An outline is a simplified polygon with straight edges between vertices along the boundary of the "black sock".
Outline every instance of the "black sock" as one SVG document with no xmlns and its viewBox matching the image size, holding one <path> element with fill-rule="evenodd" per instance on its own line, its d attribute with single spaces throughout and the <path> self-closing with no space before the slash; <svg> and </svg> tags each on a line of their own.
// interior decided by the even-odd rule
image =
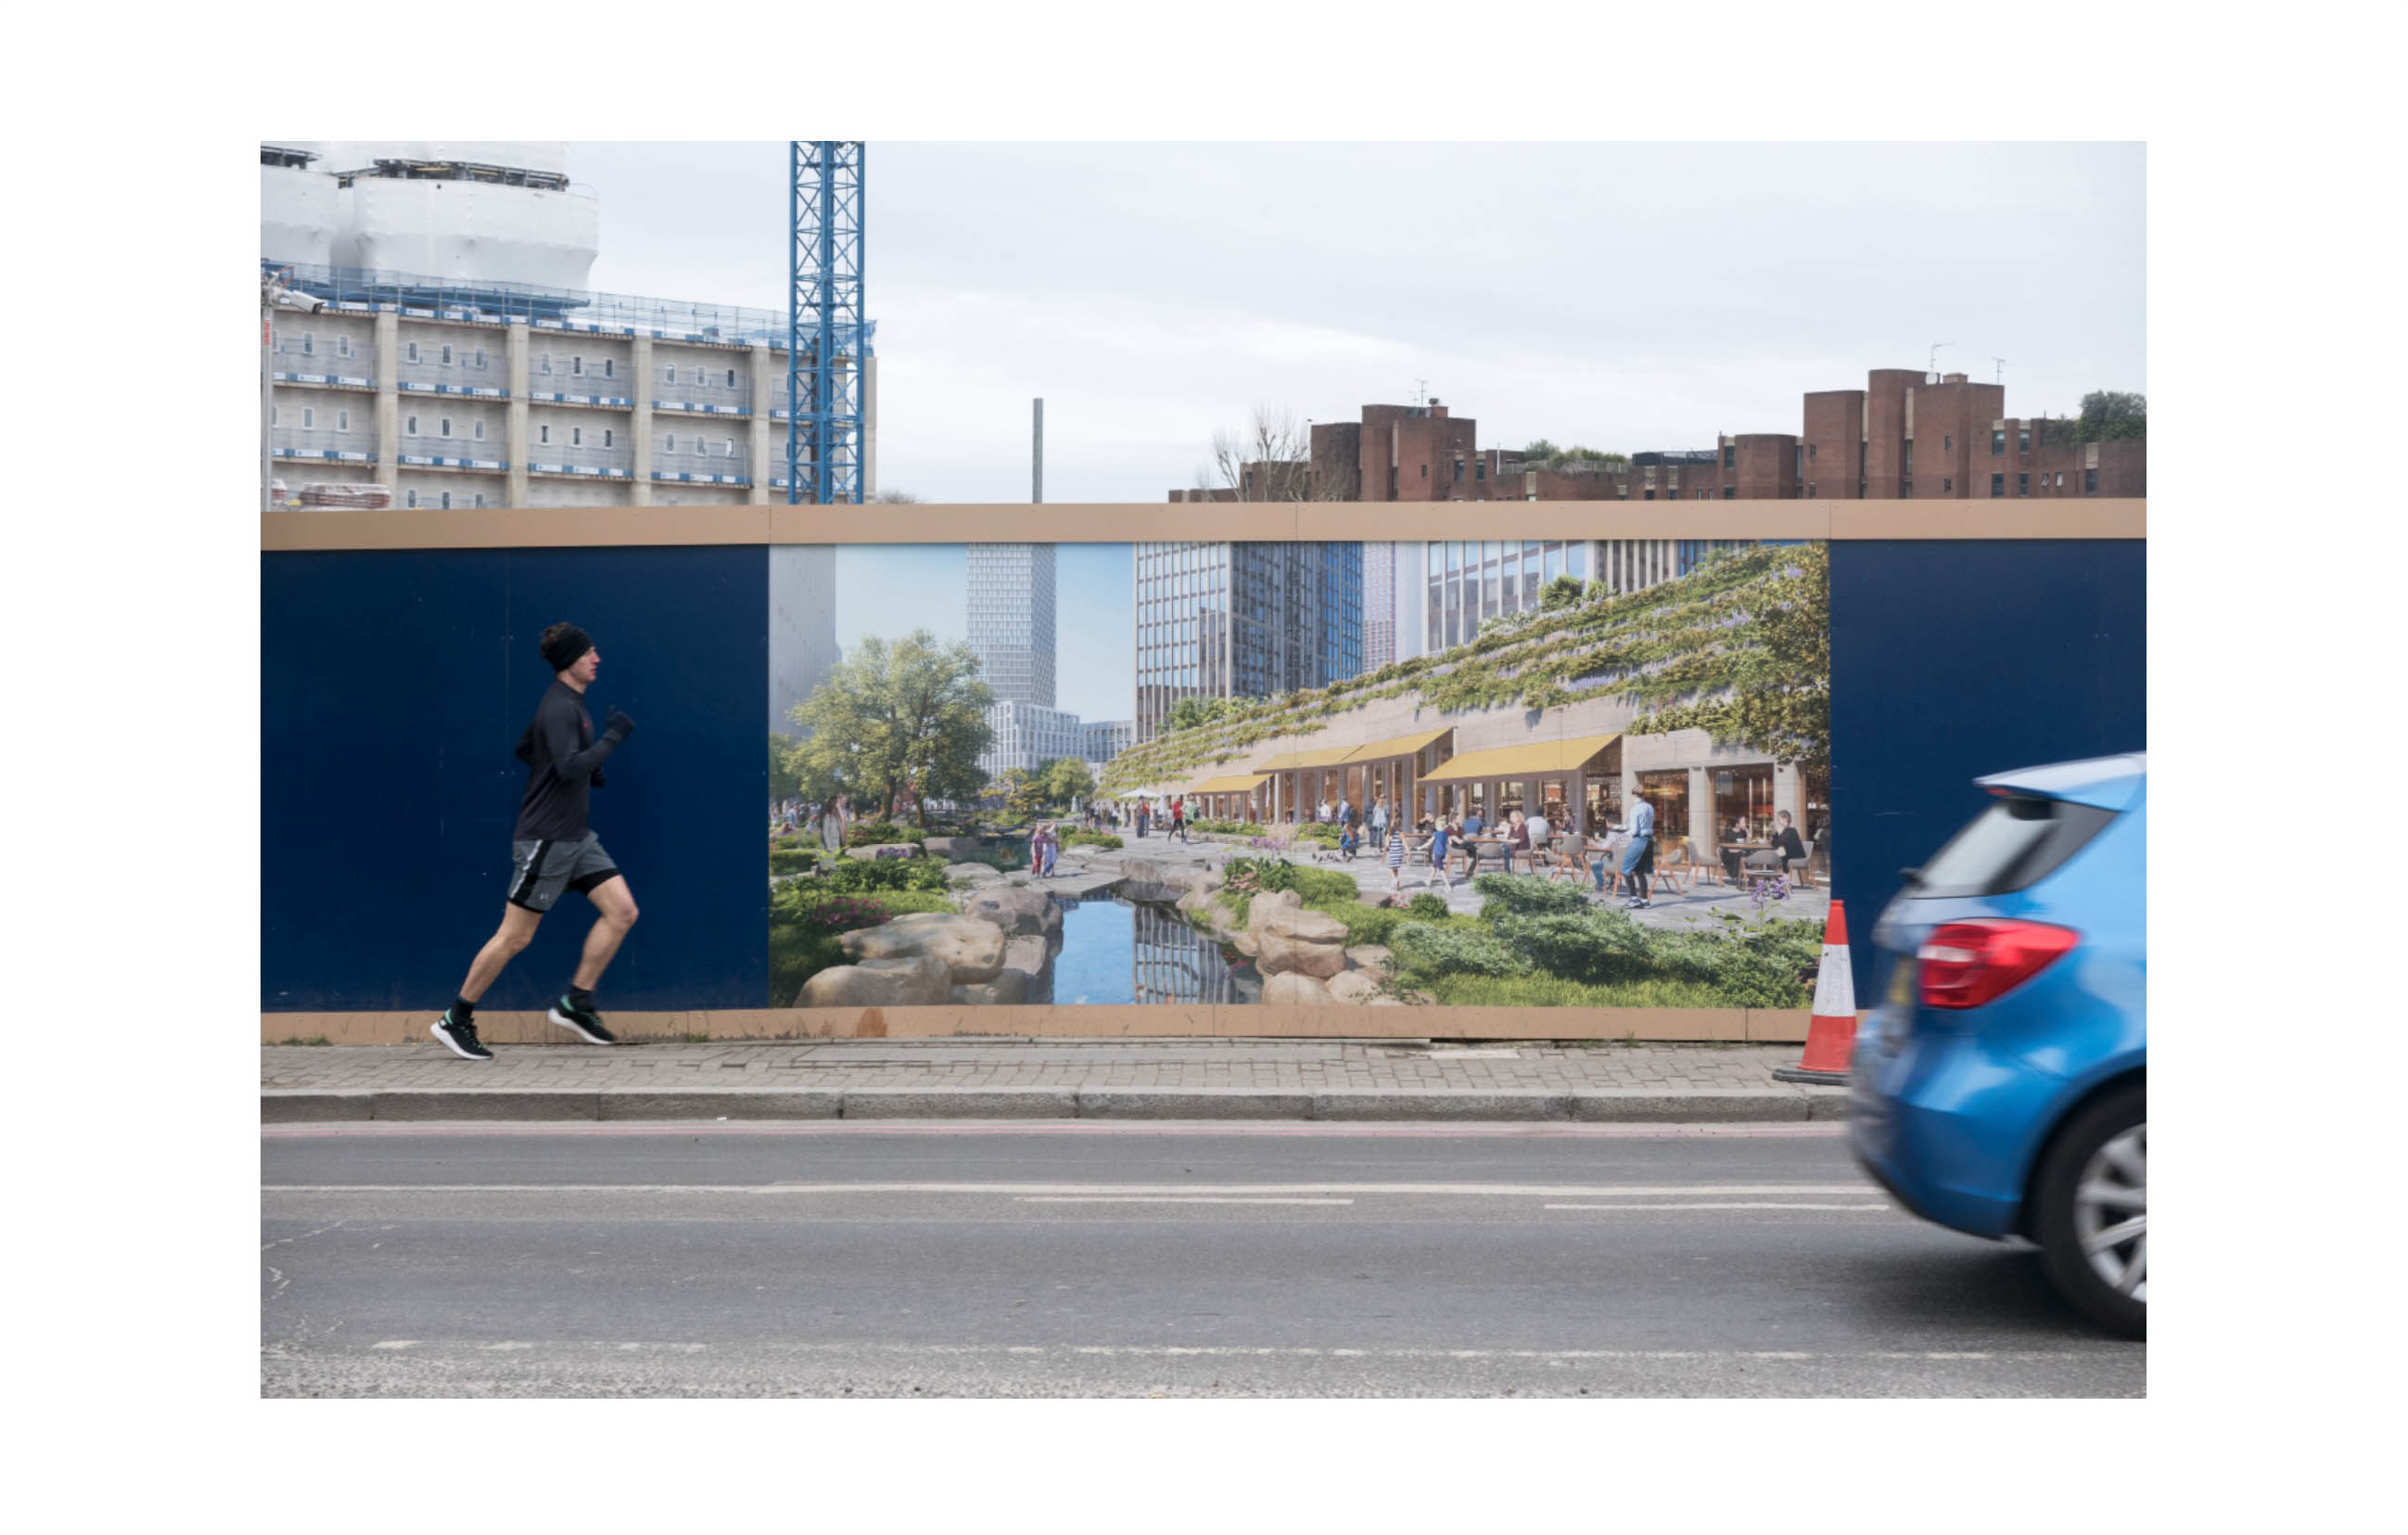
<svg viewBox="0 0 2408 1535">
<path fill-rule="evenodd" d="M 572 985 L 566 990 L 566 997 L 573 1007 L 580 1011 L 590 1011 L 592 997 L 592 990 Z"/>
<path fill-rule="evenodd" d="M 454 1022 L 466 1024 L 472 1022 L 476 1004 L 464 997 L 455 997 L 455 1000 L 451 1009 L 451 1014 Z"/>
</svg>

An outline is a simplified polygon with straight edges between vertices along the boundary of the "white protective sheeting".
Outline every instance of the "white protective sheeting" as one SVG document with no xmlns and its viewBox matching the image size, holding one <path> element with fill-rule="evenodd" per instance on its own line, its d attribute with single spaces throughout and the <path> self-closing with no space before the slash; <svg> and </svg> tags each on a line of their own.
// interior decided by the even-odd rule
<svg viewBox="0 0 2408 1535">
<path fill-rule="evenodd" d="M 598 202 L 590 195 L 481 182 L 359 178 L 342 194 L 344 236 L 337 241 L 334 265 L 423 275 L 463 283 L 519 283 L 574 290 L 586 289 L 598 248 Z"/>
<path fill-rule="evenodd" d="M 321 265 L 330 264 L 338 234 L 339 212 L 336 179 L 315 170 L 262 165 L 261 170 L 261 255 L 273 261 Z"/>
</svg>

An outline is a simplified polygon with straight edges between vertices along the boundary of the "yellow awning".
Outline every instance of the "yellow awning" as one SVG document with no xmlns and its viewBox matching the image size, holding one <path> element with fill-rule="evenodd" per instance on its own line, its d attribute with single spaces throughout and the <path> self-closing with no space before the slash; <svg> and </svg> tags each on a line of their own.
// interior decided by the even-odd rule
<svg viewBox="0 0 2408 1535">
<path fill-rule="evenodd" d="M 1267 773 L 1219 777 L 1197 784 L 1184 792 L 1195 795 L 1249 794 L 1268 779 Z"/>
<path fill-rule="evenodd" d="M 1533 742 L 1459 754 L 1420 779 L 1422 784 L 1520 778 L 1576 769 L 1620 739 L 1618 733 Z"/>
<path fill-rule="evenodd" d="M 1433 730 L 1375 741 L 1351 751 L 1345 761 L 1355 762 L 1415 755 L 1450 732 L 1455 727 L 1447 726 Z"/>
<path fill-rule="evenodd" d="M 1266 762 L 1255 765 L 1254 771 L 1266 774 L 1289 770 L 1334 766 L 1347 758 L 1354 748 L 1340 746 L 1315 751 L 1283 753 Z"/>
</svg>

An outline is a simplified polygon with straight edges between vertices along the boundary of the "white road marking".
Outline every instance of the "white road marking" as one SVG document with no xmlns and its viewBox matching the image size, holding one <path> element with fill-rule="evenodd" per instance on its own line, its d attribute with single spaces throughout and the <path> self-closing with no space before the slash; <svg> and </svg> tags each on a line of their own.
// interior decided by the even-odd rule
<svg viewBox="0 0 2408 1535">
<path fill-rule="evenodd" d="M 559 1194 L 655 1195 L 697 1194 L 748 1196 L 940 1194 L 1028 1196 L 1312 1197 L 1399 1195 L 1479 1198 L 1592 1198 L 1867 1195 L 1873 1187 L 1869 1184 L 1689 1184 L 1633 1185 L 1581 1185 L 1437 1183 L 1188 1184 L 1117 1184 L 937 1183 L 933 1182 L 735 1184 L 262 1184 L 263 1194 Z"/>
<path fill-rule="evenodd" d="M 2117 1344 L 2092 1350 L 2014 1349 L 2001 1351 L 1559 1349 L 1474 1348 L 1373 1348 L 1325 1346 L 1171 1345 L 1039 1345 L 811 1342 L 778 1344 L 773 1352 L 788 1354 L 872 1354 L 940 1356 L 1008 1356 L 1025 1358 L 1064 1355 L 1152 1358 L 1531 1359 L 1552 1361 L 1684 1359 L 1968 1361 L 1984 1362 L 2051 1359 L 2094 1359 L 2118 1350 Z M 689 1341 L 475 1344 L 411 1341 L 372 1347 L 467 1348 L 478 1352 L 537 1350 L 549 1354 L 635 1349 L 688 1354 L 709 1353 L 709 1345 Z M 2121 1347 L 2138 1353 L 2146 1345 L 2136 1343 Z"/>
<path fill-rule="evenodd" d="M 1548 1203 L 1542 1207 L 1547 1210 L 1569 1211 L 1598 1211 L 1660 1210 L 1682 1211 L 1716 1210 L 1885 1211 L 1890 1207 L 1885 1204 L 1841 1204 L 1772 1201 L 1769 1202 L 1710 1202 L 1625 1204 L 1612 1205 L 1596 1204 Z"/>
<path fill-rule="evenodd" d="M 1131 1203 L 1345 1206 L 1354 1204 L 1354 1199 L 1340 1198 L 1238 1198 L 1178 1196 L 1015 1196 L 1016 1202 L 1080 1203 Z"/>
</svg>

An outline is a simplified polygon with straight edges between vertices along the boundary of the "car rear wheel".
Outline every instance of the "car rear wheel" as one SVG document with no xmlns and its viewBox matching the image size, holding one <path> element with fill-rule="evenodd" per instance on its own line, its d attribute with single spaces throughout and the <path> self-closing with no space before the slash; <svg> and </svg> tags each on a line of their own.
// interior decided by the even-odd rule
<svg viewBox="0 0 2408 1535">
<path fill-rule="evenodd" d="M 2125 1336 L 2145 1337 L 2146 1270 L 2145 1089 L 2138 1086 L 2116 1092 L 2082 1110 L 2051 1146 L 2037 1181 L 2037 1232 L 2046 1270 L 2059 1292 L 2095 1323 Z"/>
</svg>

